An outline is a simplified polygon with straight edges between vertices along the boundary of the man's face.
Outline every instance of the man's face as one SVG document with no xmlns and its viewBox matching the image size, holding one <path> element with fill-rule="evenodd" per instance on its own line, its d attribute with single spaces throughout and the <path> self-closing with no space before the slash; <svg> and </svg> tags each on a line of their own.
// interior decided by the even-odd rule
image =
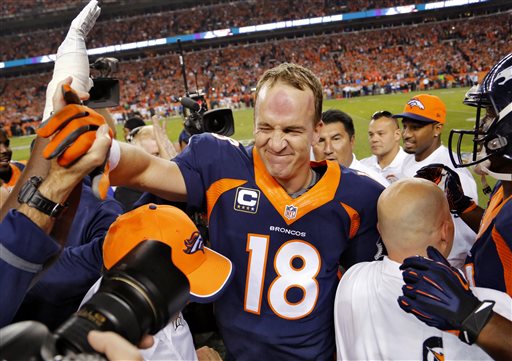
<svg viewBox="0 0 512 361">
<path fill-rule="evenodd" d="M 11 160 L 12 156 L 12 152 L 9 146 L 10 142 L 6 135 L 2 132 L 0 132 L 0 170 L 7 169 Z"/>
<path fill-rule="evenodd" d="M 302 91 L 278 81 L 272 88 L 265 86 L 261 89 L 256 103 L 254 132 L 255 146 L 268 172 L 282 185 L 309 174 L 310 147 L 318 138 L 318 131 L 319 125 L 315 126 L 314 121 L 315 110 L 313 92 L 309 89 Z"/>
<path fill-rule="evenodd" d="M 381 117 L 376 120 L 372 120 L 369 125 L 368 138 L 372 154 L 379 156 L 384 156 L 396 149 L 400 142 L 401 136 L 401 130 L 397 127 L 394 119 L 386 117 Z"/>
<path fill-rule="evenodd" d="M 320 131 L 320 137 L 318 143 L 313 148 L 314 155 L 316 160 L 319 161 L 327 159 L 336 161 L 344 166 L 348 167 L 352 163 L 353 155 L 354 137 L 350 137 L 343 123 L 339 122 L 333 122 L 335 123 L 324 124 Z"/>
<path fill-rule="evenodd" d="M 437 139 L 440 135 L 442 125 L 437 123 L 427 123 L 427 124 L 410 119 L 404 118 L 403 121 L 403 127 L 402 134 L 404 151 L 410 154 L 415 154 L 417 160 L 419 161 L 424 159 L 430 155 L 437 147 Z"/>
</svg>

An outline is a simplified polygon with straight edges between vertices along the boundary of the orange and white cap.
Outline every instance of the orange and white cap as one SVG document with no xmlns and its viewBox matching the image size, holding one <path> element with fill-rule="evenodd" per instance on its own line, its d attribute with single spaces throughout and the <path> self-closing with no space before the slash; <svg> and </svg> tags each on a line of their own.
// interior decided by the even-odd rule
<svg viewBox="0 0 512 361">
<path fill-rule="evenodd" d="M 403 113 L 393 115 L 393 118 L 406 118 L 425 123 L 436 123 L 444 124 L 446 121 L 446 107 L 439 97 L 426 94 L 420 94 L 410 99 L 404 107 Z"/>
<path fill-rule="evenodd" d="M 191 302 L 211 302 L 219 296 L 231 280 L 233 272 L 233 266 L 230 260 L 224 256 L 203 245 L 203 240 L 197 228 L 188 216 L 177 208 L 166 205 L 147 204 L 120 216 L 116 220 L 110 227 L 103 244 L 103 260 L 105 268 L 109 269 L 141 242 L 147 240 L 158 240 L 172 247 L 172 261 L 188 278 L 190 285 Z"/>
</svg>

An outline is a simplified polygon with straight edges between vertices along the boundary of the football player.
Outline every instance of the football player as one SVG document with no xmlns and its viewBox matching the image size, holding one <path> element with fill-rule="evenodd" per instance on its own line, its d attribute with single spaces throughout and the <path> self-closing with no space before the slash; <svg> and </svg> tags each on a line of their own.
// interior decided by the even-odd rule
<svg viewBox="0 0 512 361">
<path fill-rule="evenodd" d="M 465 196 L 454 173 L 448 172 L 446 183 L 450 185 L 445 189 L 453 210 L 469 225 L 478 232 L 476 241 L 470 251 L 465 263 L 465 270 L 470 284 L 499 290 L 512 295 L 512 217 L 512 150 L 512 54 L 508 54 L 494 66 L 484 78 L 481 84 L 470 89 L 465 98 L 464 103 L 477 108 L 476 124 L 473 130 L 452 130 L 449 139 L 450 155 L 455 167 L 467 167 L 476 165 L 476 171 L 489 175 L 498 180 L 495 186 L 486 210 L 479 207 Z M 466 135 L 471 137 L 469 160 L 464 150 Z"/>
<path fill-rule="evenodd" d="M 130 186 L 151 192 L 165 199 L 186 202 L 191 209 L 206 209 L 209 223 L 209 237 L 213 249 L 229 258 L 236 268 L 233 281 L 224 294 L 215 304 L 215 314 L 227 351 L 227 358 L 240 360 L 331 359 L 335 352 L 333 312 L 339 265 L 346 269 L 358 262 L 373 260 L 383 252 L 376 226 L 376 200 L 384 188 L 371 179 L 346 170 L 335 161 L 309 162 L 311 146 L 318 141 L 323 97 L 321 83 L 311 71 L 295 64 L 285 63 L 267 71 L 259 81 L 256 91 L 254 122 L 255 146 L 247 148 L 230 138 L 208 133 L 192 136 L 187 148 L 171 161 L 154 157 L 129 144 L 115 142 L 110 154 L 116 154 L 120 162 L 111 162 L 111 179 L 113 184 Z M 59 129 L 50 120 L 49 129 Z M 52 142 L 61 142 L 63 137 L 54 137 Z M 49 130 L 45 136 L 55 133 Z"/>
</svg>

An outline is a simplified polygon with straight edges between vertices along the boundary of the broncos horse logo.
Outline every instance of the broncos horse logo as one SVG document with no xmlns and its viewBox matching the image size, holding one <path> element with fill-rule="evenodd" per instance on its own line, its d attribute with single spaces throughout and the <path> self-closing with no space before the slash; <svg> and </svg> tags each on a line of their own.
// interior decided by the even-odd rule
<svg viewBox="0 0 512 361">
<path fill-rule="evenodd" d="M 426 109 L 425 108 L 424 104 L 419 100 L 417 98 L 413 98 L 407 102 L 407 106 L 408 105 L 412 108 L 416 106 L 422 110 Z"/>
<path fill-rule="evenodd" d="M 204 243 L 202 238 L 199 232 L 198 231 L 194 231 L 191 235 L 189 239 L 184 240 L 184 243 L 186 247 L 187 248 L 183 250 L 186 254 L 192 254 L 200 250 L 204 253 Z"/>
<path fill-rule="evenodd" d="M 496 74 L 496 79 L 501 79 L 495 83 L 499 85 L 503 85 L 507 82 L 512 79 L 512 67 L 510 67 Z"/>
</svg>

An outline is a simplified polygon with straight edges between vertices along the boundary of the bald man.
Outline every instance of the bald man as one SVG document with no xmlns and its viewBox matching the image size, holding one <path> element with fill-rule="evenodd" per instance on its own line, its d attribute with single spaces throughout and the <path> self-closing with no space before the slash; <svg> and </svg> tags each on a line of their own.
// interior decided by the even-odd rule
<svg viewBox="0 0 512 361">
<path fill-rule="evenodd" d="M 351 267 L 342 278 L 337 290 L 335 305 L 335 328 L 338 359 L 357 360 L 407 359 L 414 360 L 460 360 L 489 359 L 488 355 L 477 346 L 470 346 L 461 342 L 455 335 L 428 326 L 400 309 L 396 300 L 402 293 L 401 289 L 404 283 L 399 267 L 405 258 L 415 255 L 426 255 L 426 248 L 430 245 L 435 247 L 446 257 L 450 252 L 453 240 L 454 226 L 444 193 L 437 186 L 422 179 L 413 178 L 399 180 L 388 187 L 381 195 L 378 201 L 378 227 L 389 255 L 381 261 L 359 263 Z M 504 293 L 492 290 L 474 288 L 473 291 L 478 298 L 497 300 L 495 311 L 507 318 L 512 318 L 512 300 Z"/>
<path fill-rule="evenodd" d="M 368 127 L 368 141 L 373 155 L 369 157 L 360 160 L 361 163 L 386 178 L 390 184 L 402 178 L 402 164 L 407 155 L 400 145 L 401 137 L 401 131 L 397 120 L 393 118 L 391 113 L 387 111 L 378 111 L 373 114 Z"/>
</svg>

